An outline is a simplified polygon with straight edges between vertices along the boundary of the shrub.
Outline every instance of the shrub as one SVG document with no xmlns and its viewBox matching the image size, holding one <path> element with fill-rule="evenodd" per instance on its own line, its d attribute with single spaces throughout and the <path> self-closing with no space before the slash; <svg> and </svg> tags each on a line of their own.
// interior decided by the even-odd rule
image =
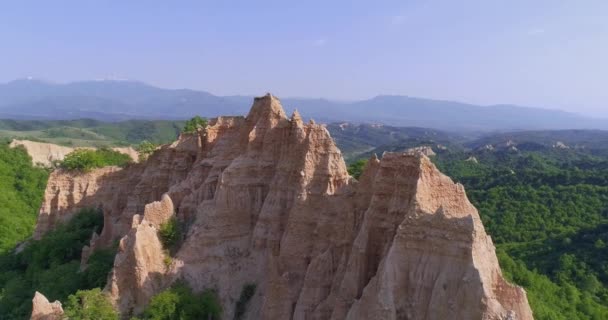
<svg viewBox="0 0 608 320">
<path fill-rule="evenodd" d="M 206 290 L 201 293 L 193 293 L 190 287 L 183 283 L 177 283 L 170 288 L 158 294 L 151 299 L 150 303 L 142 315 L 142 319 L 157 320 L 174 320 L 197 319 L 220 319 L 222 310 L 215 292 L 211 290 Z"/>
<path fill-rule="evenodd" d="M 137 152 L 138 150 L 139 157 L 139 161 L 142 162 L 146 160 L 150 155 L 154 153 L 158 146 L 157 145 L 146 140 L 143 140 L 136 148 Z"/>
<path fill-rule="evenodd" d="M 65 309 L 65 315 L 71 320 L 115 320 L 119 318 L 117 313 L 108 299 L 101 291 L 99 288 L 86 291 L 79 291 L 75 294 L 68 297 Z"/>
<path fill-rule="evenodd" d="M 364 160 L 359 160 L 349 165 L 347 169 L 349 174 L 355 178 L 355 179 L 359 179 L 361 175 L 366 164 L 367 164 L 368 160 L 362 159 Z"/>
<path fill-rule="evenodd" d="M 92 232 L 100 232 L 103 225 L 103 215 L 99 210 L 91 209 L 84 209 L 79 212 L 67 223 L 46 234 L 40 241 L 30 241 L 23 251 L 16 254 L 10 253 L 0 256 L 0 319 L 26 319 L 31 312 L 31 300 L 35 291 L 39 291 L 52 301 L 57 300 L 64 301 L 71 294 L 79 290 L 105 286 L 107 275 L 112 266 L 113 258 L 113 250 L 96 251 L 90 258 L 88 268 L 83 272 L 79 272 L 82 249 L 89 242 Z"/>
<path fill-rule="evenodd" d="M 77 149 L 67 155 L 59 165 L 66 170 L 74 170 L 87 172 L 93 169 L 108 166 L 119 166 L 123 167 L 130 163 L 132 160 L 128 155 L 106 148 L 96 149 L 98 150 L 82 149 Z"/>
<path fill-rule="evenodd" d="M 173 217 L 165 223 L 161 225 L 158 232 L 162 242 L 165 248 L 170 251 L 174 251 L 181 239 L 181 228 L 178 221 L 175 217 Z"/>
<path fill-rule="evenodd" d="M 196 132 L 200 129 L 202 129 L 206 128 L 208 123 L 206 119 L 201 117 L 197 115 L 197 116 L 194 117 L 187 121 L 182 131 L 184 133 L 192 133 Z"/>
</svg>

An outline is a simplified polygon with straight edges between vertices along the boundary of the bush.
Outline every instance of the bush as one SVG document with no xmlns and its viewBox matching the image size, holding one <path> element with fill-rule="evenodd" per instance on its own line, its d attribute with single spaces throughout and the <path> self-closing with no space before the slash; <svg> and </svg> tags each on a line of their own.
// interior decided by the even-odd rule
<svg viewBox="0 0 608 320">
<path fill-rule="evenodd" d="M 0 141 L 0 254 L 10 251 L 17 244 L 30 236 L 34 228 L 48 177 L 48 170 L 32 165 L 32 160 L 24 147 L 10 148 L 5 141 Z"/>
<path fill-rule="evenodd" d="M 152 320 L 175 320 L 198 319 L 220 319 L 222 310 L 215 292 L 211 290 L 206 290 L 201 293 L 193 293 L 191 289 L 188 285 L 182 283 L 178 283 L 170 288 L 154 296 L 142 316 L 143 319 Z"/>
<path fill-rule="evenodd" d="M 106 148 L 102 148 L 97 150 L 83 149 L 77 149 L 70 153 L 60 162 L 59 166 L 67 170 L 75 170 L 85 172 L 91 171 L 93 169 L 108 166 L 119 166 L 123 167 L 133 161 L 128 155 Z"/>
<path fill-rule="evenodd" d="M 58 226 L 55 230 L 48 233 L 39 241 L 31 241 L 24 250 L 16 254 L 11 253 L 0 256 L 0 319 L 23 319 L 28 317 L 31 312 L 31 300 L 34 295 L 35 291 L 39 291 L 52 301 L 57 300 L 64 301 L 71 294 L 79 290 L 91 289 L 97 287 L 104 287 L 113 262 L 114 250 L 99 250 L 90 256 L 88 268 L 83 272 L 79 272 L 82 249 L 89 241 L 93 232 L 100 232 L 103 225 L 103 216 L 100 211 L 92 209 L 85 209 L 76 214 L 68 223 Z"/>
<path fill-rule="evenodd" d="M 192 133 L 196 132 L 200 129 L 202 129 L 206 128 L 208 123 L 206 119 L 201 117 L 198 115 L 187 121 L 182 131 L 184 133 Z"/>
<path fill-rule="evenodd" d="M 355 179 L 359 179 L 362 173 L 364 168 L 368 161 L 369 160 L 362 159 L 364 160 L 359 160 L 349 165 L 347 169 L 349 174 L 355 178 Z"/>
<path fill-rule="evenodd" d="M 118 314 L 114 309 L 107 297 L 103 294 L 99 288 L 86 291 L 79 291 L 75 294 L 69 296 L 65 307 L 65 315 L 71 320 L 115 320 L 119 319 Z"/>
<path fill-rule="evenodd" d="M 138 150 L 139 157 L 139 161 L 142 162 L 146 160 L 150 155 L 154 153 L 158 146 L 146 140 L 143 140 L 136 148 L 137 152 Z"/>
<path fill-rule="evenodd" d="M 158 232 L 165 249 L 166 249 L 172 252 L 176 250 L 179 243 L 181 239 L 182 231 L 181 233 L 181 228 L 178 221 L 175 217 L 173 217 L 165 223 L 161 225 Z"/>
</svg>

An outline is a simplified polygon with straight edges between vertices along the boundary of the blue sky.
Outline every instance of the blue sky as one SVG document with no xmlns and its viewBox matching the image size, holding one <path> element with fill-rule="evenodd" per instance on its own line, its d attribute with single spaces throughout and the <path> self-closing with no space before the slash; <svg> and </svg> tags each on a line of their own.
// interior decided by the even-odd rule
<svg viewBox="0 0 608 320">
<path fill-rule="evenodd" d="M 371 97 L 380 94 L 395 94 L 454 100 L 482 104 L 508 103 L 560 109 L 608 117 L 608 1 L 511 0 L 379 1 L 88 1 L 37 1 L 21 0 L 0 2 L 0 83 L 29 76 L 61 82 L 114 77 L 141 80 L 161 87 L 202 89 L 217 94 L 259 94 L 269 91 L 281 96 L 322 97 L 351 100 Z"/>
</svg>

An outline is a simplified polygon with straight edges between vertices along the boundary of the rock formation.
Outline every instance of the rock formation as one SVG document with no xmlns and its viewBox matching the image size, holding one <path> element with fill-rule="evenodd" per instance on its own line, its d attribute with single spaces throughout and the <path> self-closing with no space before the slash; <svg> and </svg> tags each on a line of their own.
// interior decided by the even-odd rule
<svg viewBox="0 0 608 320">
<path fill-rule="evenodd" d="M 75 148 L 67 147 L 49 143 L 38 142 L 26 140 L 18 140 L 16 139 L 11 141 L 10 146 L 12 148 L 20 146 L 24 147 L 32 159 L 33 164 L 39 164 L 45 166 L 50 166 L 55 160 L 63 160 L 65 156 L 75 150 Z M 138 152 L 131 147 L 116 147 L 110 149 L 128 155 L 136 162 L 138 161 Z M 83 149 L 95 149 L 93 148 L 80 148 Z"/>
<path fill-rule="evenodd" d="M 104 211 L 104 229 L 87 250 L 111 245 L 112 241 L 122 238 L 107 289 L 117 309 L 126 317 L 142 310 L 152 296 L 179 278 L 197 290 L 216 288 L 223 308 L 224 319 L 232 319 L 235 305 L 244 286 L 250 283 L 257 284 L 256 293 L 249 303 L 244 319 L 533 319 L 524 290 L 509 284 L 502 277 L 491 238 L 486 234 L 477 211 L 468 200 L 463 187 L 439 172 L 426 155 L 418 152 L 384 154 L 382 160 L 372 157 L 358 181 L 349 176 L 342 156 L 324 126 L 312 123 L 304 124 L 297 111 L 288 119 L 277 98 L 268 95 L 255 99 L 247 117 L 222 117 L 212 120 L 207 128 L 196 134 L 182 135 L 174 144 L 162 147 L 145 162 L 124 169 L 106 168 L 76 177 L 65 172 L 56 172 L 51 176 L 36 234 L 43 234 L 81 207 L 96 206 Z M 167 255 L 157 235 L 158 226 L 174 215 L 186 231 L 182 244 L 167 263 Z"/>
<path fill-rule="evenodd" d="M 33 307 L 31 316 L 31 320 L 59 320 L 63 319 L 63 314 L 64 314 L 61 303 L 57 301 L 50 303 L 46 297 L 37 291 L 32 301 Z"/>
</svg>

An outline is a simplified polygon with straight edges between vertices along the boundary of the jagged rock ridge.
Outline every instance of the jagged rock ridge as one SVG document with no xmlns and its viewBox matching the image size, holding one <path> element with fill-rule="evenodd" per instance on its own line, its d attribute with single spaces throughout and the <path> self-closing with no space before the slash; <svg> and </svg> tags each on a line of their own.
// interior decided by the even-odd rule
<svg viewBox="0 0 608 320">
<path fill-rule="evenodd" d="M 372 157 L 358 182 L 349 176 L 343 158 L 323 125 L 305 124 L 297 112 L 288 119 L 277 98 L 267 95 L 256 99 L 247 117 L 221 117 L 213 120 L 207 129 L 193 135 L 182 135 L 174 144 L 162 147 L 147 162 L 123 169 L 107 168 L 76 177 L 60 170 L 51 176 L 36 232 L 39 237 L 81 207 L 92 206 L 103 208 L 105 225 L 102 233 L 93 237 L 87 253 L 121 238 L 119 251 L 106 290 L 124 317 L 141 311 L 152 296 L 178 279 L 183 279 L 197 290 L 217 288 L 226 319 L 232 319 L 235 304 L 245 284 L 256 283 L 257 289 L 245 315 L 246 319 L 533 319 L 524 290 L 509 284 L 502 277 L 491 239 L 486 234 L 476 209 L 468 201 L 463 187 L 441 174 L 426 156 L 420 153 L 386 153 L 381 160 Z M 156 231 L 161 223 L 174 215 L 187 229 L 186 235 L 170 266 L 163 265 L 163 248 Z"/>
</svg>

